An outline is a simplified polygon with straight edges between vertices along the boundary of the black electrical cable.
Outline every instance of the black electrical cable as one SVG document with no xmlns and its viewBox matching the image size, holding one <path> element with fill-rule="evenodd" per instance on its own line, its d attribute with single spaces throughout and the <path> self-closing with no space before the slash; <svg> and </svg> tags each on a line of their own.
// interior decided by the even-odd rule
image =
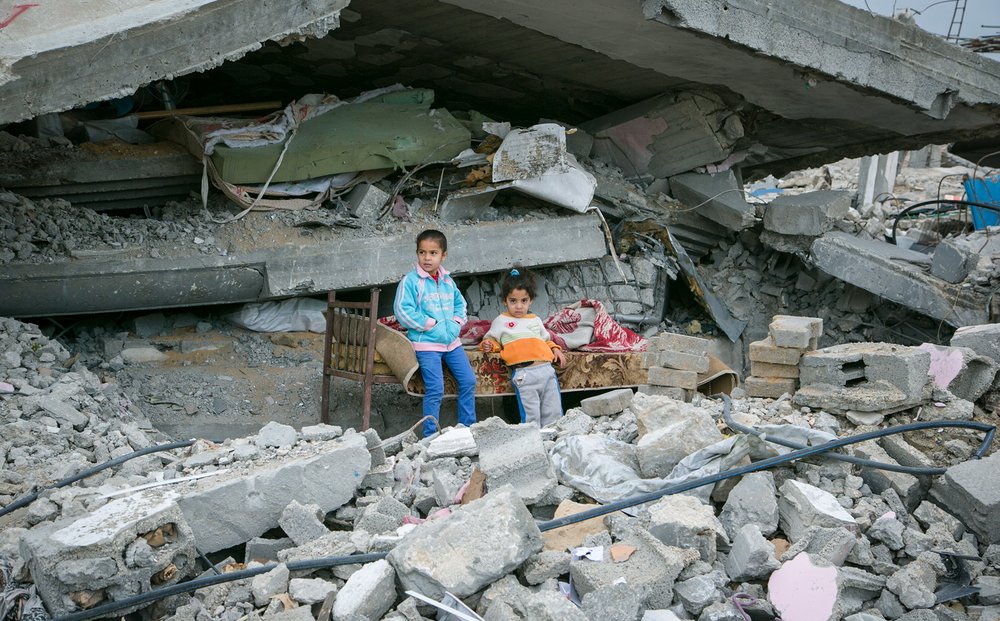
<svg viewBox="0 0 1000 621">
<path fill-rule="evenodd" d="M 124 609 L 156 601 L 168 597 L 210 586 L 263 574 L 275 568 L 279 565 L 273 562 L 249 569 L 208 576 L 161 588 L 120 600 L 113 601 L 93 608 L 72 613 L 54 619 L 53 621 L 80 621 L 107 616 Z M 376 561 L 385 557 L 387 553 L 372 553 L 286 562 L 289 571 L 312 570 L 344 565 L 361 564 Z"/>
<path fill-rule="evenodd" d="M 105 469 L 116 466 L 141 456 L 153 453 L 191 446 L 197 440 L 192 439 L 147 447 L 113 459 L 82 471 L 74 475 L 42 488 L 35 492 L 20 498 L 0 509 L 0 517 L 29 504 L 38 498 L 41 493 L 48 490 L 62 487 L 91 476 Z"/>
<path fill-rule="evenodd" d="M 835 453 L 827 453 L 824 457 L 838 460 L 861 466 L 909 474 L 916 476 L 938 475 L 946 473 L 946 468 L 934 467 L 913 467 L 876 461 L 845 454 Z M 803 449 L 808 447 L 809 445 L 767 435 L 766 433 L 755 428 L 737 423 L 732 417 L 731 408 L 724 408 L 723 414 L 726 425 L 735 430 L 760 437 L 766 441 L 794 449 Z M 977 458 L 982 454 L 977 452 Z M 980 451 L 986 450 L 981 446 Z"/>
<path fill-rule="evenodd" d="M 899 221 L 903 216 L 918 208 L 928 205 L 937 204 L 946 205 L 948 208 L 940 208 L 933 210 L 927 213 L 945 213 L 963 207 L 976 207 L 1000 213 L 1000 206 L 962 200 L 940 199 L 934 199 L 909 205 L 905 208 L 895 215 L 891 231 L 891 242 L 896 245 L 896 233 Z"/>
<path fill-rule="evenodd" d="M 996 430 L 996 426 L 970 421 L 923 421 L 841 438 L 816 446 L 793 451 L 786 454 L 752 463 L 748 465 L 654 491 L 634 496 L 578 513 L 539 523 L 539 529 L 543 532 L 608 514 L 617 511 L 656 500 L 664 496 L 676 494 L 730 478 L 766 469 L 800 459 L 826 453 L 834 449 L 860 442 L 905 432 L 930 428 L 952 427 L 969 428 L 987 432 L 982 445 L 974 457 L 979 459 L 988 449 Z M 724 410 L 731 408 L 731 402 L 728 396 L 724 396 Z"/>
</svg>

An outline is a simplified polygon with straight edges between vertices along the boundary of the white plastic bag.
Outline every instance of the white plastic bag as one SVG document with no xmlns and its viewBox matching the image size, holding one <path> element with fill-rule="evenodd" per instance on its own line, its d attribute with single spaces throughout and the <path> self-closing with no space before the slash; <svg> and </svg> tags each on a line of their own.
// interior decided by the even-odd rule
<svg viewBox="0 0 1000 621">
<path fill-rule="evenodd" d="M 226 315 L 226 319 L 232 323 L 250 330 L 261 332 L 279 332 L 308 331 L 316 333 L 324 333 L 326 329 L 325 313 L 327 305 L 324 301 L 310 298 L 292 298 L 280 301 L 246 304 L 240 310 Z"/>
</svg>

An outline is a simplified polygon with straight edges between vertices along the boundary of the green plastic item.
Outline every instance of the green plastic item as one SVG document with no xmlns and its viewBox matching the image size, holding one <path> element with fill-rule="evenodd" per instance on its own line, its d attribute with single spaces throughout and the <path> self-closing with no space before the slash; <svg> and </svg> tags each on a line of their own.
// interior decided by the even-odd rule
<svg viewBox="0 0 1000 621">
<path fill-rule="evenodd" d="M 357 104 L 346 104 L 302 123 L 271 182 L 297 181 L 340 173 L 406 166 L 451 159 L 471 144 L 471 133 L 445 109 L 428 109 L 429 102 L 417 104 L 395 104 L 370 101 Z M 233 184 L 262 184 L 267 181 L 284 146 L 280 143 L 262 147 L 236 148 L 219 145 L 210 157 L 223 180 Z"/>
</svg>

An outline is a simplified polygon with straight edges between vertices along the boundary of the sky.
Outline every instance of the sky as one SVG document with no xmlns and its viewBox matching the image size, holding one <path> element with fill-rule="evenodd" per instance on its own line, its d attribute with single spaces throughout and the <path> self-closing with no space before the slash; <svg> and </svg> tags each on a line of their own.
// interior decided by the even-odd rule
<svg viewBox="0 0 1000 621">
<path fill-rule="evenodd" d="M 868 8 L 874 13 L 889 16 L 899 12 L 905 8 L 914 9 L 920 12 L 915 18 L 919 26 L 929 31 L 943 36 L 947 34 L 957 0 L 945 0 L 941 2 L 934 0 L 867 0 L 867 7 L 865 0 L 841 0 L 849 4 L 863 9 Z M 960 36 L 973 38 L 989 34 L 1000 34 L 1000 0 L 966 0 L 966 9 Z M 1000 54 L 989 54 L 993 58 L 1000 61 Z M 983 28 L 984 24 L 994 28 Z"/>
</svg>

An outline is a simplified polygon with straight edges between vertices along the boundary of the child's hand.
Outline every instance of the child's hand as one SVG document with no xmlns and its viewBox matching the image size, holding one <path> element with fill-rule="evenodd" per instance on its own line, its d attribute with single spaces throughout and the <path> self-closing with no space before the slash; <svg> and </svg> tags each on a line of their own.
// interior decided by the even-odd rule
<svg viewBox="0 0 1000 621">
<path fill-rule="evenodd" d="M 561 349 L 557 348 L 553 348 L 552 350 L 555 360 L 559 365 L 560 367 L 564 367 L 566 362 L 565 356 Z"/>
<path fill-rule="evenodd" d="M 493 342 L 491 341 L 485 341 L 481 343 L 481 349 L 485 352 L 491 352 L 493 349 Z"/>
</svg>

